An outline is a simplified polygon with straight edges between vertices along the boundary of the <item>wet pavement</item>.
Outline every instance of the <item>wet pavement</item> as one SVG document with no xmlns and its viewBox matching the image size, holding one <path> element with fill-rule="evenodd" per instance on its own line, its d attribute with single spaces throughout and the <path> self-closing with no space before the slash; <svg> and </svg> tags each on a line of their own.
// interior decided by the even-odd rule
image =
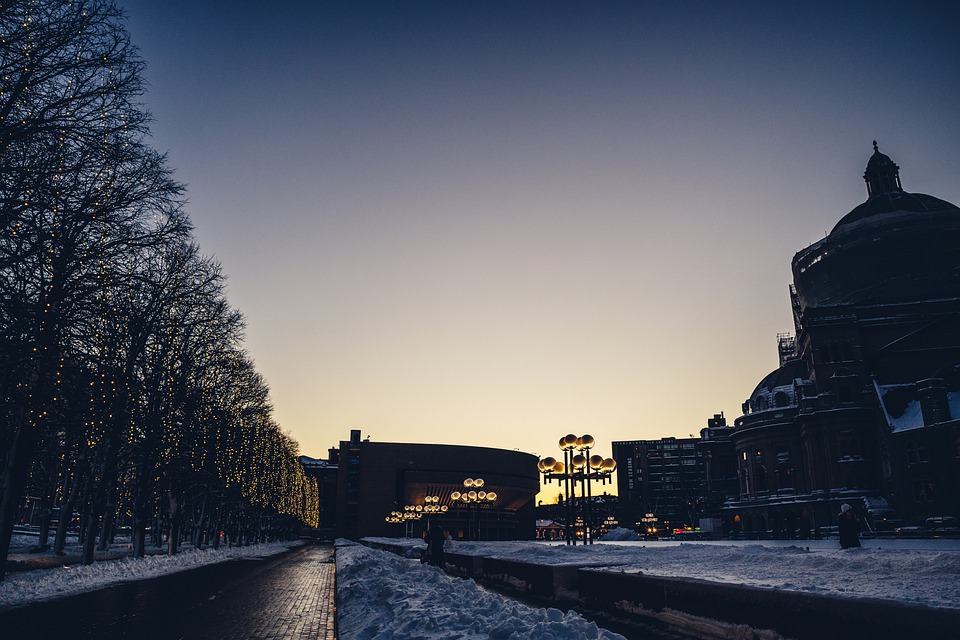
<svg viewBox="0 0 960 640">
<path fill-rule="evenodd" d="M 0 636 L 7 638 L 25 637 L 87 639 L 99 640 L 133 638 L 140 640 L 216 639 L 233 640 L 283 640 L 304 638 L 335 640 L 335 567 L 333 545 L 313 544 L 273 557 L 239 559 L 146 580 L 129 583 L 16 609 L 0 612 Z"/>
</svg>

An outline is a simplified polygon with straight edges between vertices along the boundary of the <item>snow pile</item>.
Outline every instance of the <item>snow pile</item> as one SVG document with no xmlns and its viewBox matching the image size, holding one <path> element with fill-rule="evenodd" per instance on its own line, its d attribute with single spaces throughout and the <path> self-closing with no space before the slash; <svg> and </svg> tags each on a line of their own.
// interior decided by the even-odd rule
<svg viewBox="0 0 960 640">
<path fill-rule="evenodd" d="M 535 609 L 483 590 L 474 581 L 448 577 L 438 568 L 412 561 L 393 554 L 338 540 L 336 550 L 338 597 L 338 624 L 340 637 L 361 640 L 383 639 L 398 640 L 441 638 L 448 640 L 512 639 L 565 640 L 624 640 L 622 636 L 600 628 L 574 612 L 564 613 L 557 609 Z"/>
<path fill-rule="evenodd" d="M 299 541 L 286 541 L 239 547 L 198 550 L 193 548 L 185 549 L 173 556 L 159 555 L 96 562 L 86 566 L 74 564 L 52 568 L 8 573 L 0 585 L 0 609 L 97 589 L 114 584 L 159 576 L 205 565 L 245 557 L 264 557 L 277 554 L 303 543 Z"/>
<path fill-rule="evenodd" d="M 447 549 L 459 553 L 551 565 L 610 565 L 609 571 L 640 572 L 650 575 L 694 578 L 718 582 L 771 588 L 920 603 L 935 607 L 960 608 L 960 540 L 865 540 L 861 549 L 841 550 L 834 539 L 800 543 L 687 542 L 622 542 L 572 546 L 525 542 L 448 543 Z"/>
<path fill-rule="evenodd" d="M 642 540 L 642 537 L 632 530 L 625 528 L 615 528 L 610 530 L 599 539 L 606 541 L 638 541 Z"/>
</svg>

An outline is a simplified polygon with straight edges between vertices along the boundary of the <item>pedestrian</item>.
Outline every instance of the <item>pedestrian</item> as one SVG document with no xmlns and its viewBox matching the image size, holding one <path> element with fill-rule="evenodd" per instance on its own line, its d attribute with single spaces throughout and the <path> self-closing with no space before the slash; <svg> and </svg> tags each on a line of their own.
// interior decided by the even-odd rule
<svg viewBox="0 0 960 640">
<path fill-rule="evenodd" d="M 438 523 L 431 521 L 428 526 L 427 537 L 427 549 L 426 553 L 428 562 L 432 565 L 437 566 L 442 566 L 444 549 L 445 537 L 443 529 Z"/>
<path fill-rule="evenodd" d="M 860 547 L 859 533 L 860 531 L 860 521 L 851 505 L 847 503 L 843 503 L 838 518 L 838 528 L 840 545 L 844 549 Z"/>
</svg>

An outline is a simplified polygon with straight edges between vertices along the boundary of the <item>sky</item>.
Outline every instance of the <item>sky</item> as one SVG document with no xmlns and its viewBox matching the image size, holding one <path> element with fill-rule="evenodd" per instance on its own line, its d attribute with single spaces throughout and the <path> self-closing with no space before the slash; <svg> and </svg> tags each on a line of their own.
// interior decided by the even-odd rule
<svg viewBox="0 0 960 640">
<path fill-rule="evenodd" d="M 731 424 L 758 381 L 777 366 L 776 336 L 793 330 L 788 294 L 793 254 L 823 237 L 843 215 L 867 198 L 862 176 L 874 141 L 900 166 L 903 188 L 959 203 L 960 6 L 953 2 L 676 2 L 371 2 L 119 0 L 147 66 L 144 105 L 154 115 L 153 140 L 185 185 L 200 247 L 224 266 L 231 303 L 247 318 L 247 349 L 270 386 L 276 421 L 300 443 L 301 453 L 319 458 L 356 428 L 377 441 L 471 444 L 556 456 L 562 435 L 591 433 L 606 456 L 612 441 L 695 435 L 710 416 L 723 411 Z"/>
</svg>

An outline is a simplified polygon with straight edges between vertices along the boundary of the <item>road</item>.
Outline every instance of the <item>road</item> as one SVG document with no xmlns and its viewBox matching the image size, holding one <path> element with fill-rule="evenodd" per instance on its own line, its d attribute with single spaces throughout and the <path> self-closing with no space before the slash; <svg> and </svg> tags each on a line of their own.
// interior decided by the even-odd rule
<svg viewBox="0 0 960 640">
<path fill-rule="evenodd" d="M 127 638 L 141 640 L 216 639 L 233 640 L 318 638 L 335 639 L 334 580 L 333 545 L 313 544 L 278 556 L 234 560 L 146 580 L 127 583 L 0 613 L 0 634 L 4 638 L 70 638 L 74 640 L 107 640 Z"/>
</svg>

